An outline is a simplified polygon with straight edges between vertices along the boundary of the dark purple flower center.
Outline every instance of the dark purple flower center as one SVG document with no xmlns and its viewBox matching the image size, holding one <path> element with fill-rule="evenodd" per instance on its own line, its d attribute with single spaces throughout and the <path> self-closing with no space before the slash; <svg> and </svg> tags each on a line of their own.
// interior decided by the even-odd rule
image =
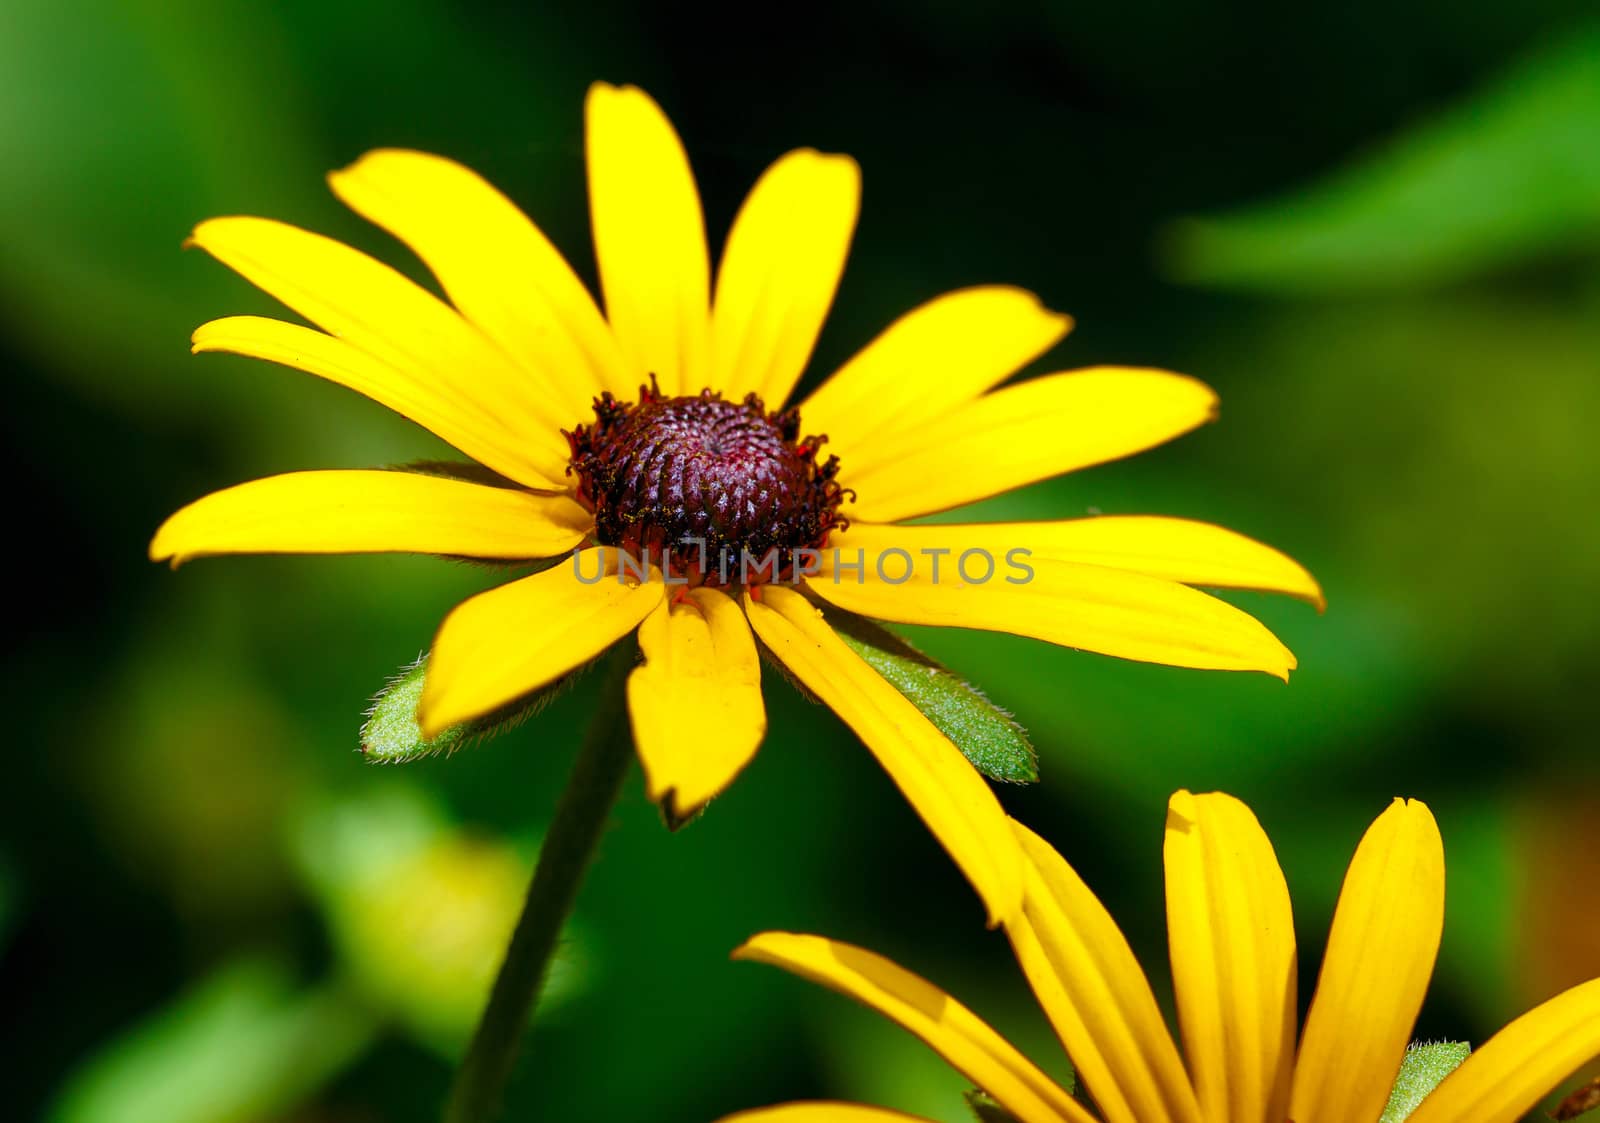
<svg viewBox="0 0 1600 1123">
<path fill-rule="evenodd" d="M 707 389 L 695 396 L 666 397 L 644 386 L 636 403 L 621 402 L 607 392 L 594 402 L 596 420 L 566 433 L 572 454 L 567 474 L 578 477 L 577 500 L 595 515 L 597 542 L 619 547 L 692 583 L 719 586 L 795 580 L 797 570 L 815 562 L 800 551 L 821 551 L 831 530 L 848 524 L 837 511 L 847 492 L 837 483 L 838 457 L 818 463 L 817 454 L 826 437 L 799 438 L 799 411 L 768 412 L 755 393 L 736 404 Z"/>
</svg>

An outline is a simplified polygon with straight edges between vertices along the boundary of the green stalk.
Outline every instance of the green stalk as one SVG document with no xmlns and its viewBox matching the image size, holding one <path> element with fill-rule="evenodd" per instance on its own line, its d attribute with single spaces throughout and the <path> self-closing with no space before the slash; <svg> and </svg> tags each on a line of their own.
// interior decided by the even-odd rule
<svg viewBox="0 0 1600 1123">
<path fill-rule="evenodd" d="M 517 1057 L 517 1050 L 546 977 L 551 958 L 632 759 L 632 746 L 625 729 L 627 676 L 633 665 L 634 643 L 630 640 L 618 643 L 609 654 L 599 703 L 541 849 L 521 914 L 487 1004 L 453 1084 L 444 1115 L 445 1123 L 487 1123 L 496 1116 Z"/>
</svg>

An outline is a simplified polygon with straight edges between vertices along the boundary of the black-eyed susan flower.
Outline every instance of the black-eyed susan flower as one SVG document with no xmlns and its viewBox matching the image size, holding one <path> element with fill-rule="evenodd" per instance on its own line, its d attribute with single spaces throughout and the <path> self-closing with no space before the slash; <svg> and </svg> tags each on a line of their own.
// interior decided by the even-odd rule
<svg viewBox="0 0 1600 1123">
<path fill-rule="evenodd" d="M 1313 578 L 1280 553 L 1213 525 L 1155 517 L 1109 517 L 1050 523 L 901 527 L 901 522 L 1152 447 L 1210 420 L 1217 398 L 1198 380 L 1156 370 L 1094 367 L 995 388 L 1062 338 L 1071 322 L 1017 288 L 979 287 L 947 294 L 905 314 L 798 405 L 788 407 L 834 296 L 858 214 L 859 170 L 851 158 L 800 149 L 781 158 L 760 178 L 735 219 L 714 279 L 699 196 L 682 143 L 658 106 L 638 89 L 595 85 L 586 104 L 589 193 L 604 312 L 540 230 L 483 179 L 451 161 L 411 151 L 376 151 L 329 178 L 340 199 L 408 244 L 432 270 L 448 302 L 351 247 L 276 221 L 238 216 L 202 222 L 191 240 L 316 326 L 242 315 L 205 324 L 193 336 L 195 352 L 235 352 L 288 365 L 352 388 L 408 416 L 490 472 L 315 471 L 276 476 L 213 494 L 176 513 L 156 534 L 150 555 L 175 562 L 221 553 L 409 551 L 509 561 L 564 558 L 560 563 L 467 600 L 445 619 L 433 647 L 418 716 L 427 737 L 497 710 L 570 672 L 636 629 L 645 659 L 627 684 L 633 731 L 651 794 L 675 820 L 722 791 L 755 751 L 765 731 L 756 640 L 857 731 L 977 886 L 995 919 L 1016 911 L 1023 865 L 996 799 L 941 732 L 841 640 L 818 612 L 816 599 L 879 619 L 1006 631 L 1130 659 L 1287 676 L 1294 656 L 1254 618 L 1190 585 L 1251 588 L 1319 599 Z"/>
<path fill-rule="evenodd" d="M 1297 1044 L 1296 947 L 1289 895 L 1270 842 L 1249 809 L 1230 795 L 1177 793 L 1169 804 L 1164 850 L 1168 937 L 1183 1055 L 1169 1032 L 1147 981 L 1117 925 L 1068 863 L 1040 837 L 1016 825 L 1027 860 L 1023 910 L 1006 928 L 1022 970 L 1106 1123 L 1377 1123 L 1390 1098 L 1438 951 L 1444 912 L 1444 851 L 1433 816 L 1421 802 L 1397 800 L 1368 829 L 1345 876 L 1313 1000 Z M 865 950 L 812 935 L 765 932 L 735 952 L 736 957 L 776 964 L 857 999 L 913 1032 L 1021 1123 L 1093 1123 L 1090 1111 L 959 1002 L 924 980 Z M 1600 978 L 1566 991 L 1511 1022 L 1426 1094 L 1408 1116 L 1410 1123 L 1513 1123 L 1600 1051 Z M 908 1123 L 912 1115 L 841 1103 L 797 1103 L 732 1115 L 724 1123 Z"/>
</svg>

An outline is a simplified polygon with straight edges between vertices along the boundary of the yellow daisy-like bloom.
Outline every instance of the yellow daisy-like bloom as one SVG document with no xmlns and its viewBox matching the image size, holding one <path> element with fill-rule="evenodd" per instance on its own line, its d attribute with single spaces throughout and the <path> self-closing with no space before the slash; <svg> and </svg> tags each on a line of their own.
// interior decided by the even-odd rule
<svg viewBox="0 0 1600 1123">
<path fill-rule="evenodd" d="M 1294 656 L 1253 617 L 1189 585 L 1272 590 L 1321 603 L 1316 581 L 1282 554 L 1214 525 L 1156 517 L 1109 517 L 1045 523 L 901 527 L 898 523 L 1161 444 L 1213 418 L 1216 397 L 1195 379 L 1148 369 L 1090 368 L 994 388 L 1060 340 L 1071 322 L 1014 287 L 977 287 L 940 296 L 900 318 L 796 408 L 781 410 L 808 361 L 841 274 L 857 216 L 860 172 L 851 158 L 798 149 L 763 173 L 735 219 L 713 282 L 701 204 L 682 143 L 659 107 L 639 89 L 594 85 L 585 104 L 589 197 L 605 314 L 541 230 L 484 180 L 454 162 L 413 151 L 377 150 L 329 178 L 341 200 L 409 245 L 433 271 L 449 303 L 351 247 L 273 220 L 234 216 L 202 222 L 191 240 L 317 326 L 239 315 L 200 326 L 192 349 L 239 353 L 294 367 L 361 392 L 427 428 L 490 472 L 310 471 L 267 478 L 210 495 L 172 515 L 150 545 L 154 560 L 243 552 L 409 551 L 510 561 L 573 558 L 465 601 L 446 618 L 434 643 L 418 717 L 425 736 L 490 713 L 573 670 L 637 628 L 645 661 L 629 682 L 630 718 L 651 795 L 675 821 L 723 790 L 765 735 L 756 639 L 859 734 L 976 885 L 996 920 L 1017 908 L 1023 865 L 994 796 L 947 738 L 834 634 L 808 595 L 878 619 L 1006 631 L 1130 659 L 1288 676 Z M 776 565 L 746 578 L 718 568 L 743 552 L 777 551 Z M 955 571 L 962 554 L 1010 560 L 1017 549 L 1027 561 L 984 580 L 979 561 Z M 916 558 L 908 577 L 874 560 Z M 628 570 L 642 555 L 660 568 Z"/>
<path fill-rule="evenodd" d="M 1164 850 L 1168 938 L 1185 1063 L 1125 938 L 1092 892 L 1054 849 L 1020 824 L 1012 824 L 1027 857 L 1023 911 L 1005 926 L 1029 982 L 1106 1123 L 1377 1123 L 1400 1068 L 1439 947 L 1444 911 L 1444 851 L 1433 816 L 1422 802 L 1397 800 L 1369 827 L 1345 876 L 1313 1000 L 1296 1048 L 1296 945 L 1288 891 L 1270 842 L 1248 807 L 1228 795 L 1178 792 L 1169 803 Z M 1094 1123 L 1089 1111 L 964 1006 L 926 981 L 865 950 L 812 935 L 767 932 L 750 940 L 734 956 L 775 964 L 862 1001 L 918 1036 L 1022 1123 Z M 1513 1123 L 1600 1051 L 1600 978 L 1566 991 L 1510 1023 L 1438 1085 L 1410 1114 L 1408 1123 Z M 842 1103 L 797 1103 L 731 1115 L 723 1123 L 908 1123 L 914 1116 Z"/>
</svg>

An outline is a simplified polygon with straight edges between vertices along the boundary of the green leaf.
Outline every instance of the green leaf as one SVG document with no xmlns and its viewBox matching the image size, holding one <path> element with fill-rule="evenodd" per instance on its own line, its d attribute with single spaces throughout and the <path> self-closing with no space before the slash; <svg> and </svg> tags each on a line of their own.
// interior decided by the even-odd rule
<svg viewBox="0 0 1600 1123">
<path fill-rule="evenodd" d="M 338 973 L 372 1010 L 403 1027 L 415 1041 L 451 1060 L 458 1059 L 482 1011 L 524 898 L 538 847 L 527 842 L 515 845 L 461 828 L 432 794 L 394 772 L 355 793 L 325 793 L 307 801 L 289 827 L 296 872 L 320 906 L 338 966 Z M 554 1009 L 583 987 L 589 946 L 580 922 L 569 919 L 539 1002 L 541 1012 Z"/>
<path fill-rule="evenodd" d="M 973 1089 L 964 1093 L 965 1102 L 979 1123 L 1018 1123 L 1016 1117 L 1004 1108 L 985 1092 L 979 1089 Z"/>
<path fill-rule="evenodd" d="M 988 700 L 980 691 L 881 626 L 859 616 L 828 608 L 825 615 L 845 643 L 909 700 L 950 739 L 979 771 L 992 779 L 1013 783 L 1030 783 L 1038 780 L 1037 755 L 1025 729 L 1007 712 Z"/>
<path fill-rule="evenodd" d="M 1169 268 L 1179 278 L 1192 283 L 1280 291 L 1359 291 L 1435 285 L 1537 257 L 1600 250 L 1600 144 L 1596 144 L 1596 122 L 1600 120 L 1600 26 L 1593 25 L 1532 56 L 1435 120 L 1418 125 L 1375 152 L 1319 182 L 1234 213 L 1183 222 L 1171 230 Z"/>
<path fill-rule="evenodd" d="M 1469 1044 L 1454 1042 L 1414 1043 L 1407 1049 L 1400 1071 L 1379 1123 L 1402 1123 L 1434 1088 L 1463 1062 L 1470 1053 Z"/>
<path fill-rule="evenodd" d="M 487 738 L 514 727 L 544 709 L 582 674 L 584 666 L 488 715 L 446 729 L 431 740 L 423 737 L 416 715 L 425 684 L 428 655 L 424 655 L 400 670 L 375 697 L 360 731 L 361 751 L 369 760 L 380 763 L 402 763 L 453 751 Z"/>
<path fill-rule="evenodd" d="M 331 984 L 302 991 L 285 971 L 272 961 L 239 960 L 214 974 L 160 1012 L 124 1033 L 72 1074 L 47 1118 L 53 1123 L 200 1123 L 285 1117 L 364 1052 L 377 1029 L 370 1014 Z"/>
</svg>

